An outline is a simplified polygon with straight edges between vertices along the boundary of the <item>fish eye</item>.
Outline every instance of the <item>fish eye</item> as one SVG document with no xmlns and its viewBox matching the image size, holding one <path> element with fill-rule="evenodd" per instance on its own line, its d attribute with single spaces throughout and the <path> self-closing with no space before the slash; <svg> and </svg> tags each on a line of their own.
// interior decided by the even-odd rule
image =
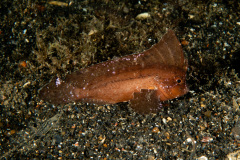
<svg viewBox="0 0 240 160">
<path fill-rule="evenodd" d="M 179 85 L 182 81 L 182 80 L 178 78 L 177 80 L 176 78 L 176 81 Z"/>
</svg>

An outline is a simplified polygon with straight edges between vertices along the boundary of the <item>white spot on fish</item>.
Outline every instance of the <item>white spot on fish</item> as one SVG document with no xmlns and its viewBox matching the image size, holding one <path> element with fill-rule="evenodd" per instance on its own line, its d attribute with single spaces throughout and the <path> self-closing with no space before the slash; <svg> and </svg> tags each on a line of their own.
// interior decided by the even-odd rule
<svg viewBox="0 0 240 160">
<path fill-rule="evenodd" d="M 61 84 L 61 79 L 58 77 L 56 80 L 55 85 L 58 86 Z"/>
</svg>

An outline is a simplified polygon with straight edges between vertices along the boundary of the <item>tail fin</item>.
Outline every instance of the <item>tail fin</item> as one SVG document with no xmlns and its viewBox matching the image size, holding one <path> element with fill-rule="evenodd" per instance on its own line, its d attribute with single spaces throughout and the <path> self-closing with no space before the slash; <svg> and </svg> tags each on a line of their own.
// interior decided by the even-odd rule
<svg viewBox="0 0 240 160">
<path fill-rule="evenodd" d="M 45 86 L 41 89 L 40 88 L 39 94 L 39 98 L 50 103 L 57 104 L 65 104 L 73 101 L 76 100 L 76 95 L 75 97 L 73 90 L 74 92 L 75 87 L 70 83 L 65 82 L 63 81 L 59 78 L 53 78 L 50 83 Z"/>
</svg>

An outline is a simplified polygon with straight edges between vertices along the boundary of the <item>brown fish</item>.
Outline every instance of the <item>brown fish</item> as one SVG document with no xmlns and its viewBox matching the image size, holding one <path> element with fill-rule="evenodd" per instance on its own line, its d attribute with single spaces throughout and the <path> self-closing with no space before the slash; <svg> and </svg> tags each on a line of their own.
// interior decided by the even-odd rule
<svg viewBox="0 0 240 160">
<path fill-rule="evenodd" d="M 176 98 L 185 94 L 188 92 L 186 81 L 187 61 L 184 57 L 183 51 L 181 45 L 173 31 L 169 30 L 162 38 L 159 43 L 156 44 L 149 49 L 141 53 L 126 56 L 90 66 L 79 71 L 66 76 L 65 82 L 58 78 L 54 79 L 48 84 L 40 90 L 39 95 L 40 98 L 51 103 L 58 104 L 63 104 L 76 101 L 99 104 L 114 104 L 114 103 L 130 101 L 130 105 L 136 112 L 143 113 L 157 112 L 161 107 L 161 102 L 167 100 Z"/>
</svg>

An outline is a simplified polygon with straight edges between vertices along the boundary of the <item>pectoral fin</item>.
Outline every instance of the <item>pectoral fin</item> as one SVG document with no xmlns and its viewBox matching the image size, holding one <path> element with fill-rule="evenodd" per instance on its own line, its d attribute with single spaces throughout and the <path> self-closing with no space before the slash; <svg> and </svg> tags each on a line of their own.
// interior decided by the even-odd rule
<svg viewBox="0 0 240 160">
<path fill-rule="evenodd" d="M 162 106 L 161 102 L 158 96 L 157 95 L 157 90 L 147 89 L 141 89 L 141 92 L 136 92 L 134 93 L 134 97 L 131 101 L 130 99 L 130 107 L 135 111 L 141 114 L 155 113 L 161 110 Z"/>
</svg>

